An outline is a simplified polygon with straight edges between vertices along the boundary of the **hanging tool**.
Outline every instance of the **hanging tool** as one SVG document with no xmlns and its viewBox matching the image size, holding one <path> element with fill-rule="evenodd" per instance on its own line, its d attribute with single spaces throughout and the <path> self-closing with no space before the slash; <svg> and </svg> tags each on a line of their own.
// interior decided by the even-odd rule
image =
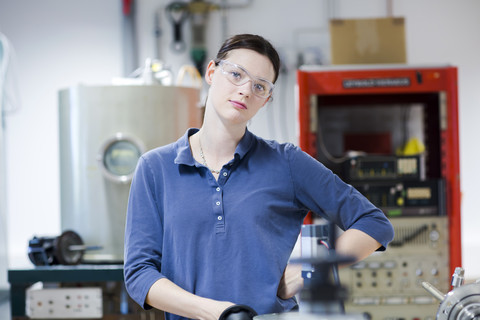
<svg viewBox="0 0 480 320">
<path fill-rule="evenodd" d="M 169 20 L 173 25 L 174 32 L 173 37 L 174 40 L 171 46 L 173 50 L 177 52 L 181 52 L 185 50 L 186 46 L 185 42 L 182 35 L 182 26 L 184 22 L 185 22 L 189 15 L 189 7 L 188 3 L 177 1 L 175 1 L 166 6 L 166 13 Z"/>
<path fill-rule="evenodd" d="M 192 42 L 192 46 L 190 52 L 191 57 L 194 64 L 200 74 L 204 74 L 204 63 L 207 55 L 205 35 L 209 11 L 218 10 L 220 6 L 201 0 L 193 0 L 189 5 L 190 18 L 191 24 Z"/>
<path fill-rule="evenodd" d="M 138 41 L 136 27 L 135 0 L 122 0 L 122 34 L 123 64 L 123 72 L 125 76 L 131 73 L 135 68 L 137 64 L 138 56 Z"/>
</svg>

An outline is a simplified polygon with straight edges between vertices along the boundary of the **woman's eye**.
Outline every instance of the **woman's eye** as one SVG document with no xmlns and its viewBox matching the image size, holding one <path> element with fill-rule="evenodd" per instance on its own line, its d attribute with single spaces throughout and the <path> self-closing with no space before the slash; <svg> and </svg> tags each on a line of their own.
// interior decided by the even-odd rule
<svg viewBox="0 0 480 320">
<path fill-rule="evenodd" d="M 231 73 L 230 73 L 232 77 L 237 78 L 235 79 L 239 79 L 241 78 L 241 74 L 240 73 L 235 71 L 231 71 Z"/>
<path fill-rule="evenodd" d="M 255 83 L 255 85 L 254 86 L 256 91 L 261 92 L 265 91 L 265 86 L 259 83 Z"/>
</svg>

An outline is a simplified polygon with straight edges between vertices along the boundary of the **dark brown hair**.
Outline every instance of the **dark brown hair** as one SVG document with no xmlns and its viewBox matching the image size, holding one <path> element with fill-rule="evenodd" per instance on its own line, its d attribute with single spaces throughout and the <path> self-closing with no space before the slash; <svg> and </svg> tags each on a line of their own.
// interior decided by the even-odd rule
<svg viewBox="0 0 480 320">
<path fill-rule="evenodd" d="M 241 34 L 230 37 L 226 40 L 221 47 L 217 54 L 215 62 L 217 63 L 221 60 L 226 58 L 227 54 L 232 50 L 239 49 L 249 49 L 268 57 L 272 64 L 274 69 L 275 75 L 273 82 L 274 84 L 278 78 L 280 67 L 280 59 L 278 53 L 269 41 L 258 35 L 248 34 Z"/>
</svg>

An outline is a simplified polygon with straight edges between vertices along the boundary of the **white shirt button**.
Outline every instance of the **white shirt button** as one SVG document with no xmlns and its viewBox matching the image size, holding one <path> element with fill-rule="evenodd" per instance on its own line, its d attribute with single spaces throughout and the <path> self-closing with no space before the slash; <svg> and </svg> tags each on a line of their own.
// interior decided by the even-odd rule
<svg viewBox="0 0 480 320">
<path fill-rule="evenodd" d="M 218 218 L 217 218 L 219 221 L 223 219 L 222 216 L 218 216 Z"/>
<path fill-rule="evenodd" d="M 220 191 L 220 187 L 217 187 L 216 190 L 218 193 Z"/>
<path fill-rule="evenodd" d="M 228 175 L 227 172 L 223 172 L 223 176 L 227 177 L 226 176 Z"/>
<path fill-rule="evenodd" d="M 218 207 L 220 205 L 220 201 L 217 201 L 216 204 Z"/>
</svg>

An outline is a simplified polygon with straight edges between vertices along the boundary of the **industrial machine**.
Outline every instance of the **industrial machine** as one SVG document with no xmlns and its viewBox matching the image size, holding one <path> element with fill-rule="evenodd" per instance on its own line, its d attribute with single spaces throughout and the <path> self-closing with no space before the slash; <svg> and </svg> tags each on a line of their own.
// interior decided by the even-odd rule
<svg viewBox="0 0 480 320">
<path fill-rule="evenodd" d="M 26 296 L 26 306 L 25 310 L 28 317 L 34 319 L 99 319 L 103 317 L 103 307 L 102 290 L 100 287 L 78 288 L 43 288 L 43 283 L 39 282 L 27 289 Z"/>
<path fill-rule="evenodd" d="M 90 86 L 80 85 L 61 90 L 59 94 L 59 107 L 61 222 L 62 233 L 58 236 L 35 236 L 29 241 L 28 256 L 35 267 L 23 269 L 12 269 L 8 271 L 12 319 L 23 319 L 27 316 L 39 319 L 96 319 L 100 318 L 145 319 L 164 319 L 163 312 L 156 310 L 145 311 L 128 297 L 123 281 L 123 246 L 126 211 L 130 184 L 139 157 L 148 150 L 173 142 L 182 136 L 188 127 L 200 127 L 204 112 L 198 105 L 200 92 L 198 88 L 149 84 Z"/>
<path fill-rule="evenodd" d="M 61 235 L 52 237 L 39 237 L 35 236 L 29 241 L 28 254 L 29 260 L 36 266 L 45 266 L 61 264 L 62 265 L 75 265 L 81 263 L 85 252 L 91 250 L 98 250 L 103 248 L 99 246 L 86 246 L 80 236 L 75 232 L 70 230 L 66 230 Z"/>
<path fill-rule="evenodd" d="M 384 317 L 390 319 L 421 319 L 416 316 L 425 309 L 432 312 L 424 318 L 440 320 L 467 320 L 480 319 L 480 280 L 464 285 L 464 268 L 456 267 L 449 283 L 447 274 L 448 270 L 447 265 L 441 266 L 437 264 L 445 259 L 435 259 L 435 252 L 440 257 L 446 253 L 446 241 L 443 237 L 446 233 L 446 224 L 439 226 L 433 224 L 429 226 L 431 219 L 421 219 L 421 225 L 412 226 L 412 218 L 407 218 L 402 229 L 396 225 L 397 238 L 391 244 L 395 249 L 406 245 L 412 245 L 411 251 L 397 259 L 396 254 L 403 254 L 401 250 L 393 249 L 390 254 L 380 254 L 354 265 L 355 272 L 340 272 L 344 277 L 341 283 L 337 273 L 337 266 L 342 260 L 334 255 L 330 244 L 335 237 L 336 230 L 329 224 L 316 224 L 304 225 L 302 231 L 302 259 L 296 260 L 303 262 L 303 275 L 306 289 L 300 295 L 300 312 L 262 316 L 257 318 L 270 320 L 287 319 L 371 319 L 377 314 L 391 315 Z M 398 309 L 394 306 L 409 304 L 408 309 L 399 315 Z M 349 308 L 349 313 L 345 312 L 344 301 L 349 301 L 357 308 Z M 374 314 L 363 312 L 364 308 L 374 304 Z M 353 292 L 344 291 L 344 287 L 353 288 Z M 393 297 L 391 288 L 398 288 Z M 398 261 L 403 262 L 400 267 L 395 266 Z M 350 295 L 355 296 L 353 303 Z M 347 257 L 343 257 L 343 261 L 348 261 Z M 312 261 L 317 264 L 307 264 Z M 304 302 L 301 298 L 308 298 Z M 420 287 L 426 290 L 421 292 Z M 447 294 L 442 293 L 451 290 Z"/>
<path fill-rule="evenodd" d="M 448 291 L 449 269 L 447 217 L 409 217 L 391 219 L 395 232 L 395 237 L 387 250 L 381 253 L 375 253 L 366 259 L 348 268 L 340 269 L 340 278 L 342 283 L 349 288 L 349 299 L 346 304 L 346 309 L 352 312 L 364 313 L 373 319 L 389 319 L 393 316 L 408 319 L 432 319 L 438 306 L 438 302 L 432 297 L 426 293 L 421 284 L 426 281 L 436 285 L 444 291 Z"/>
<path fill-rule="evenodd" d="M 325 223 L 323 224 L 317 224 L 303 225 L 302 230 L 301 245 L 302 257 L 290 261 L 290 263 L 302 265 L 302 276 L 304 279 L 304 287 L 298 296 L 299 300 L 299 310 L 282 313 L 267 314 L 253 317 L 254 320 L 357 320 L 368 320 L 362 313 L 345 313 L 344 303 L 348 296 L 346 289 L 340 282 L 338 276 L 338 266 L 347 263 L 353 263 L 354 257 L 339 255 L 335 252 L 335 245 L 337 234 L 337 227 L 332 223 Z"/>
<path fill-rule="evenodd" d="M 77 232 L 87 246 L 100 246 L 100 250 L 86 251 L 82 258 L 82 262 L 99 263 L 122 263 L 126 209 L 130 184 L 138 159 L 147 150 L 173 142 L 183 135 L 188 127 L 200 126 L 202 118 L 201 110 L 198 106 L 200 92 L 198 88 L 155 85 L 135 85 L 89 86 L 79 85 L 59 91 L 60 174 L 61 208 L 61 230 L 71 230 Z"/>
<path fill-rule="evenodd" d="M 443 293 L 430 283 L 425 281 L 422 285 L 431 295 L 441 302 L 436 317 L 437 320 L 469 320 L 480 319 L 480 280 L 478 280 L 474 283 L 464 285 L 464 274 L 465 270 L 458 266 L 452 276 L 451 284 L 452 290 L 446 294 Z"/>
<path fill-rule="evenodd" d="M 461 265 L 461 239 L 457 88 L 457 69 L 451 66 L 415 67 L 401 65 L 302 67 L 297 74 L 299 98 L 299 143 L 301 148 L 323 163 L 345 181 L 353 186 L 384 212 L 394 226 L 396 236 L 385 252 L 377 252 L 361 262 L 339 271 L 340 281 L 349 291 L 345 306 L 346 313 L 363 313 L 367 318 L 375 320 L 396 319 L 434 319 L 439 303 L 423 289 L 422 282 L 428 282 L 447 293 L 449 278 L 455 267 Z M 305 223 L 315 223 L 317 218 L 312 214 Z"/>
<path fill-rule="evenodd" d="M 400 316 L 398 305 L 410 305 L 408 309 L 401 312 L 401 317 L 408 319 L 413 319 L 420 313 L 431 312 L 425 316 L 434 315 L 439 303 L 420 286 L 424 282 L 433 283 L 444 291 L 448 290 L 448 252 L 447 247 L 448 239 L 444 238 L 447 233 L 446 218 L 436 219 L 414 217 L 397 220 L 393 220 L 396 235 L 388 250 L 384 253 L 377 253 L 349 268 L 332 269 L 330 274 L 317 275 L 327 278 L 333 278 L 337 284 L 346 287 L 343 303 L 339 308 L 338 301 L 329 301 L 328 305 L 330 309 L 334 307 L 337 313 L 362 314 L 368 319 L 375 319 L 378 314 L 386 315 L 385 319 L 395 315 Z M 302 234 L 302 257 L 323 257 L 330 249 L 331 237 L 336 231 L 326 224 L 303 225 Z M 310 272 L 304 272 L 305 283 L 309 284 L 311 276 Z"/>
</svg>

